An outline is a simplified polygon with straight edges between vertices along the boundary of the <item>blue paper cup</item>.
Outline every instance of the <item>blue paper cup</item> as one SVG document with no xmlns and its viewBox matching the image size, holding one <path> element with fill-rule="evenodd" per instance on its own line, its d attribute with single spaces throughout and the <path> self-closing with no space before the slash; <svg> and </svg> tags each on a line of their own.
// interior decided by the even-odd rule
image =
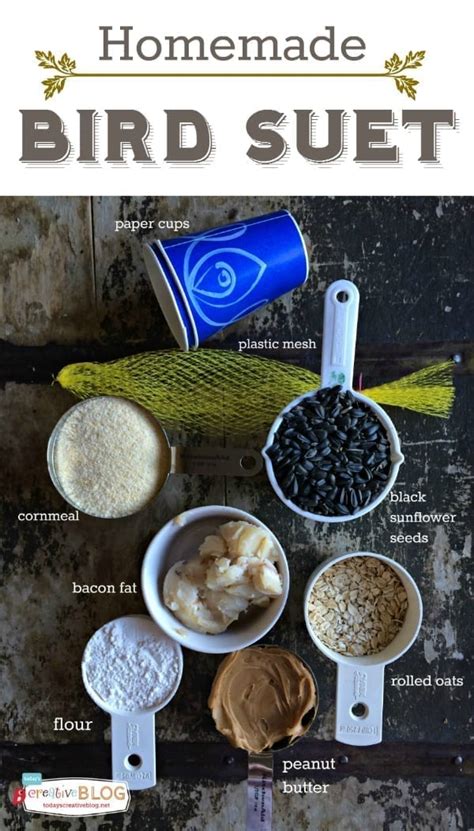
<svg viewBox="0 0 474 831">
<path fill-rule="evenodd" d="M 203 341 L 305 282 L 308 274 L 308 257 L 305 244 L 297 222 L 287 210 L 277 212 L 168 241 L 156 241 L 145 246 L 145 263 L 155 292 L 166 320 L 181 349 L 197 348 Z"/>
</svg>

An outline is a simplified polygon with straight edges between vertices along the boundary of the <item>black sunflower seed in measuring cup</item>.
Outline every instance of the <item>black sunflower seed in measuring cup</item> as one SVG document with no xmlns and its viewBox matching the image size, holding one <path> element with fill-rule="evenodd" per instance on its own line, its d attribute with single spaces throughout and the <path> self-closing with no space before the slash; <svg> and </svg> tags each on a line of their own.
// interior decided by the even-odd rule
<svg viewBox="0 0 474 831">
<path fill-rule="evenodd" d="M 285 496 L 303 510 L 325 516 L 343 516 L 356 513 L 374 501 L 386 486 L 391 472 L 391 447 L 385 428 L 371 409 L 351 393 L 338 386 L 322 389 L 303 401 L 284 416 L 268 452 L 273 464 L 276 479 Z"/>
</svg>

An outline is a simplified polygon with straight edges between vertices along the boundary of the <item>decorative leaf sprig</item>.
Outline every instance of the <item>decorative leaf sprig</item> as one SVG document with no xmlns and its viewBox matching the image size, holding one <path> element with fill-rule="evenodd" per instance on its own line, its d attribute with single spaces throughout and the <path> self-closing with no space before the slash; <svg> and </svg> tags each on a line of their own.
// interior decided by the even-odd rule
<svg viewBox="0 0 474 831">
<path fill-rule="evenodd" d="M 416 87 L 420 82 L 404 74 L 405 69 L 415 69 L 421 66 L 426 54 L 424 50 L 415 52 L 409 51 L 403 61 L 396 52 L 393 54 L 391 59 L 385 60 L 385 68 L 387 71 L 386 75 L 393 78 L 399 92 L 406 93 L 409 98 L 415 101 L 416 95 Z"/>
<path fill-rule="evenodd" d="M 76 62 L 68 56 L 66 52 L 57 60 L 51 51 L 46 52 L 37 50 L 35 55 L 41 68 L 52 69 L 59 73 L 41 82 L 45 88 L 44 93 L 46 100 L 50 99 L 55 93 L 60 93 L 64 88 L 67 78 L 74 76 L 74 71 L 76 67 Z"/>
<path fill-rule="evenodd" d="M 84 73 L 76 72 L 76 62 L 67 55 L 66 51 L 58 60 L 51 51 L 46 52 L 37 50 L 35 55 L 39 65 L 42 69 L 54 70 L 56 74 L 43 81 L 45 100 L 49 99 L 56 93 L 60 93 L 64 88 L 67 79 L 71 77 L 134 77 L 167 77 L 167 73 L 100 73 Z M 396 52 L 384 63 L 386 72 L 362 73 L 351 73 L 350 77 L 372 77 L 377 78 L 386 77 L 394 79 L 398 91 L 405 94 L 411 99 L 416 99 L 416 88 L 419 82 L 410 76 L 404 74 L 406 70 L 412 70 L 420 67 L 427 53 L 423 50 L 415 52 L 409 51 L 403 61 Z M 272 77 L 298 77 L 298 73 L 272 73 Z M 209 73 L 209 77 L 232 77 L 232 73 Z M 327 77 L 328 73 L 313 73 L 309 75 L 304 73 L 305 77 Z M 264 74 L 250 72 L 247 77 L 265 77 Z M 182 73 L 182 77 L 191 77 L 194 73 Z M 239 73 L 237 77 L 245 77 L 245 74 Z M 349 77 L 347 72 L 341 77 Z M 338 73 L 334 73 L 333 77 L 338 77 Z"/>
</svg>

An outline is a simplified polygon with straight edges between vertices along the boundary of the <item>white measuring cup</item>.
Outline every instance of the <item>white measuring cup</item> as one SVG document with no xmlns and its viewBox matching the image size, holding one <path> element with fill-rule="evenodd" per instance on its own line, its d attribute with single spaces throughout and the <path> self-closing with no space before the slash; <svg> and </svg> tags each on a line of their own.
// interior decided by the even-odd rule
<svg viewBox="0 0 474 831">
<path fill-rule="evenodd" d="M 423 607 L 420 592 L 411 575 L 400 565 L 386 556 L 369 552 L 357 552 L 334 556 L 326 561 L 314 571 L 307 583 L 304 598 L 304 611 L 306 626 L 310 637 L 321 652 L 337 664 L 336 722 L 335 739 L 348 745 L 365 746 L 380 743 L 382 738 L 384 687 L 384 675 L 385 665 L 396 661 L 410 648 L 418 635 L 422 620 Z M 378 559 L 392 568 L 402 583 L 407 594 L 408 605 L 405 618 L 401 628 L 391 643 L 380 652 L 372 655 L 354 657 L 341 654 L 327 647 L 318 637 L 311 625 L 309 618 L 308 604 L 313 587 L 322 574 L 335 564 L 352 557 L 368 557 Z"/>
<path fill-rule="evenodd" d="M 400 442 L 395 426 L 383 409 L 371 399 L 352 389 L 359 305 L 359 292 L 354 284 L 346 280 L 339 280 L 330 285 L 325 295 L 324 320 L 321 371 L 321 388 L 339 386 L 344 390 L 350 390 L 354 397 L 372 410 L 385 430 L 390 444 L 391 454 L 390 458 L 391 464 L 390 475 L 384 488 L 369 504 L 359 509 L 354 514 L 332 516 L 320 515 L 304 510 L 285 496 L 275 476 L 272 460 L 268 454 L 284 416 L 303 401 L 314 396 L 314 391 L 306 393 L 290 402 L 280 413 L 271 427 L 265 446 L 262 451 L 269 480 L 275 492 L 282 502 L 294 512 L 312 520 L 331 523 L 350 521 L 360 517 L 372 510 L 383 501 L 394 486 L 401 464 L 404 460 L 400 447 Z"/>
<path fill-rule="evenodd" d="M 83 656 L 82 667 L 82 676 L 84 685 L 90 697 L 100 708 L 111 715 L 112 737 L 111 741 L 112 763 L 112 779 L 127 782 L 130 790 L 143 790 L 156 785 L 155 720 L 155 713 L 165 707 L 175 695 L 180 684 L 183 670 L 183 659 L 181 646 L 169 638 L 151 618 L 145 615 L 128 615 L 109 622 L 120 624 L 122 630 L 132 641 L 151 636 L 167 641 L 174 647 L 179 667 L 176 680 L 168 696 L 155 706 L 133 711 L 121 711 L 109 706 L 92 687 L 87 677 Z"/>
</svg>

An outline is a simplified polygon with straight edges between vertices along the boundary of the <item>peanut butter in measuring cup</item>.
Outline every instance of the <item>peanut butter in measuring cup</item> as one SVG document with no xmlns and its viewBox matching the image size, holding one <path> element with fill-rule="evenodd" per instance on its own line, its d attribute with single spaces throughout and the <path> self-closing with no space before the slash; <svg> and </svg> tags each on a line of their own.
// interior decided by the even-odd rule
<svg viewBox="0 0 474 831">
<path fill-rule="evenodd" d="M 272 814 L 273 752 L 290 746 L 306 733 L 314 720 L 318 705 L 318 696 L 316 682 L 311 670 L 295 653 L 278 646 L 253 646 L 228 655 L 220 665 L 214 680 L 208 702 L 217 728 L 233 746 L 248 750 L 247 811 L 247 831 L 271 831 Z"/>
</svg>

